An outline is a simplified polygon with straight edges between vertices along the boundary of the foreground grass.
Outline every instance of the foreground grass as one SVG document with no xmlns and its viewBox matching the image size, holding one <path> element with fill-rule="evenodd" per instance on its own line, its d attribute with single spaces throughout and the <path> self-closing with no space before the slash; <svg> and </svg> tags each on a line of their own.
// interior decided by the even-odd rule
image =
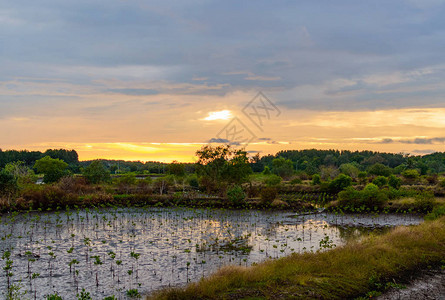
<svg viewBox="0 0 445 300">
<path fill-rule="evenodd" d="M 316 253 L 296 254 L 281 259 L 270 261 L 251 267 L 225 267 L 210 277 L 182 288 L 169 289 L 160 291 L 146 299 L 238 299 L 242 298 L 253 299 L 274 299 L 283 298 L 306 299 L 341 299 L 354 298 L 362 296 L 372 297 L 374 291 L 383 290 L 387 283 L 401 282 L 419 270 L 444 264 L 445 250 L 445 216 L 435 221 L 428 221 L 420 225 L 412 227 L 400 227 L 380 236 L 371 236 L 359 241 L 351 242 L 344 246 L 329 251 Z"/>
</svg>

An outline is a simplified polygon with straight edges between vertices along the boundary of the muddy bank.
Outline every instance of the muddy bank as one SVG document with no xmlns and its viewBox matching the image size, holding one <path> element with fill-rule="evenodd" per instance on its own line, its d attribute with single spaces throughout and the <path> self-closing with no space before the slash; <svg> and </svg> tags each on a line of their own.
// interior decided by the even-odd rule
<svg viewBox="0 0 445 300">
<path fill-rule="evenodd" d="M 426 272 L 422 275 L 414 280 L 403 289 L 392 289 L 375 299 L 382 300 L 404 299 L 409 300 L 428 300 L 445 299 L 445 269 L 441 270 L 433 270 Z"/>
</svg>

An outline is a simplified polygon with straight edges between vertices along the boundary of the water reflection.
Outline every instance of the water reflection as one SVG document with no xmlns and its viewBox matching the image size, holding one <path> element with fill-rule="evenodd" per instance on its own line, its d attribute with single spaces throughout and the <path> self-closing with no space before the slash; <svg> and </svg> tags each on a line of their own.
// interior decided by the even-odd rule
<svg viewBox="0 0 445 300">
<path fill-rule="evenodd" d="M 113 294 L 124 300 L 125 290 L 136 288 L 143 294 L 162 287 L 195 281 L 224 265 L 232 264 L 246 265 L 284 256 L 296 252 L 324 250 L 336 245 L 342 245 L 349 238 L 360 236 L 375 229 L 382 230 L 396 225 L 420 223 L 421 219 L 413 216 L 381 215 L 338 215 L 325 213 L 301 216 L 292 215 L 288 212 L 242 211 L 171 208 L 109 209 L 83 210 L 52 213 L 37 213 L 1 217 L 0 230 L 1 239 L 0 254 L 10 249 L 13 260 L 13 282 L 23 284 L 23 290 L 28 290 L 29 298 L 41 299 L 50 292 L 57 292 L 67 299 L 73 299 L 78 291 L 83 288 L 99 299 Z M 8 283 L 4 274 L 0 279 L 0 287 L 4 292 Z"/>
</svg>

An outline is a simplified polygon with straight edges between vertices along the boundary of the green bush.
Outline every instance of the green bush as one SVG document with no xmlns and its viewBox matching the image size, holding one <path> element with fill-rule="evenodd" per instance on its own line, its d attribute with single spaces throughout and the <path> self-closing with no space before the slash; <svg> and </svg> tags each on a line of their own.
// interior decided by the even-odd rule
<svg viewBox="0 0 445 300">
<path fill-rule="evenodd" d="M 245 203 L 246 194 L 245 193 L 241 186 L 237 185 L 227 190 L 227 196 L 229 200 L 233 205 L 238 206 L 239 206 Z"/>
<path fill-rule="evenodd" d="M 371 182 L 381 188 L 382 187 L 388 184 L 388 179 L 384 176 L 378 176 Z"/>
<path fill-rule="evenodd" d="M 277 196 L 278 192 L 276 187 L 268 186 L 267 187 L 263 187 L 261 190 L 260 195 L 262 203 L 266 205 L 270 205 L 275 199 Z"/>
<path fill-rule="evenodd" d="M 360 198 L 360 192 L 355 189 L 355 188 L 351 186 L 342 191 L 338 194 L 338 203 L 341 208 L 346 210 L 360 206 L 359 204 Z"/>
<path fill-rule="evenodd" d="M 333 180 L 329 183 L 329 190 L 334 193 L 337 193 L 345 189 L 350 186 L 351 186 L 352 182 L 352 178 L 351 177 L 344 174 L 340 174 Z"/>
<path fill-rule="evenodd" d="M 401 174 L 407 181 L 412 182 L 416 181 L 419 177 L 420 175 L 418 171 L 414 169 L 410 169 L 403 171 Z"/>
<path fill-rule="evenodd" d="M 314 174 L 312 177 L 312 185 L 317 185 L 321 184 L 321 178 L 319 174 Z"/>
<path fill-rule="evenodd" d="M 399 189 L 401 187 L 402 181 L 400 178 L 394 175 L 390 175 L 388 181 L 388 185 L 393 188 L 395 189 Z"/>
<path fill-rule="evenodd" d="M 440 218 L 440 217 L 445 215 L 445 206 L 437 206 L 439 207 L 436 207 L 429 213 L 425 216 L 426 221 L 427 220 L 434 220 Z"/>
<path fill-rule="evenodd" d="M 301 179 L 297 177 L 298 178 L 294 178 L 294 179 L 290 181 L 290 184 L 301 184 L 302 182 L 302 180 Z"/>
<path fill-rule="evenodd" d="M 382 190 L 380 190 L 378 186 L 372 183 L 369 183 L 361 192 L 361 204 L 368 208 L 372 210 L 378 210 L 382 208 L 387 200 L 388 200 L 388 197 L 386 192 Z"/>
<path fill-rule="evenodd" d="M 198 178 L 196 174 L 193 174 L 188 177 L 187 181 L 189 185 L 190 186 L 196 189 L 200 188 L 199 187 L 199 183 Z"/>
<path fill-rule="evenodd" d="M 265 175 L 270 175 L 271 173 L 270 168 L 267 166 L 265 166 L 263 171 L 262 174 Z"/>
<path fill-rule="evenodd" d="M 440 181 L 439 184 L 440 187 L 445 188 L 445 179 L 444 179 Z"/>
<path fill-rule="evenodd" d="M 388 199 L 387 191 L 379 189 L 377 185 L 370 183 L 361 191 L 356 191 L 353 187 L 349 187 L 343 191 L 338 194 L 338 204 L 342 209 L 347 210 L 361 209 L 378 210 L 382 209 L 385 203 Z"/>
<path fill-rule="evenodd" d="M 414 203 L 415 208 L 417 212 L 426 213 L 428 213 L 432 211 L 434 207 L 435 203 L 435 201 L 434 194 L 430 192 L 423 192 L 423 193 L 416 195 Z"/>
<path fill-rule="evenodd" d="M 116 178 L 115 180 L 118 185 L 135 185 L 136 183 L 136 177 L 135 173 L 126 173 L 122 175 L 121 176 Z"/>
<path fill-rule="evenodd" d="M 280 184 L 282 180 L 282 178 L 280 176 L 274 174 L 267 176 L 267 177 L 264 181 L 264 183 L 268 186 L 276 186 Z"/>
</svg>

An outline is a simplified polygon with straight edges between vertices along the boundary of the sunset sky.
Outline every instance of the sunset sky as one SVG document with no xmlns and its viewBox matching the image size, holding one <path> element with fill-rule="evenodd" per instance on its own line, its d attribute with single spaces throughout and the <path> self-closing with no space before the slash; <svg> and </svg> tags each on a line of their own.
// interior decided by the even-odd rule
<svg viewBox="0 0 445 300">
<path fill-rule="evenodd" d="M 313 148 L 322 149 L 372 150 L 421 154 L 445 150 L 445 0 L 365 1 L 205 1 L 131 1 L 57 0 L 25 1 L 17 0 L 0 2 L 0 148 L 38 150 L 65 148 L 77 150 L 81 159 L 108 158 L 134 160 L 193 161 L 194 152 L 202 146 L 217 139 L 232 120 L 240 121 L 253 136 L 246 148 L 250 153 L 270 154 L 280 150 Z M 261 91 L 274 106 L 271 116 L 263 118 L 261 127 L 242 110 Z"/>
</svg>

